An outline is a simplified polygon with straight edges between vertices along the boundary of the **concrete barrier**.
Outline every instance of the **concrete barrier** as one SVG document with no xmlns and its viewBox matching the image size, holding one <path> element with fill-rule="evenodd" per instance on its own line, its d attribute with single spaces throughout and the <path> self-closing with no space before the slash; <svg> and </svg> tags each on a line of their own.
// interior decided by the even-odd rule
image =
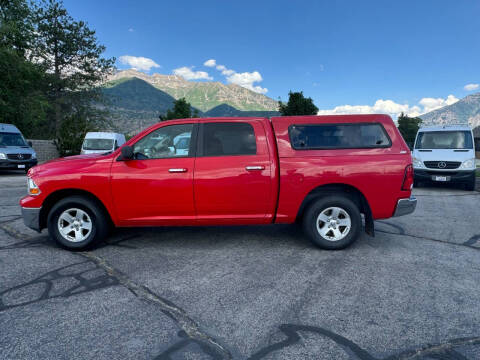
<svg viewBox="0 0 480 360">
<path fill-rule="evenodd" d="M 28 139 L 32 142 L 32 146 L 35 151 L 37 155 L 38 162 L 41 163 L 59 157 L 59 153 L 53 140 L 40 140 Z"/>
</svg>

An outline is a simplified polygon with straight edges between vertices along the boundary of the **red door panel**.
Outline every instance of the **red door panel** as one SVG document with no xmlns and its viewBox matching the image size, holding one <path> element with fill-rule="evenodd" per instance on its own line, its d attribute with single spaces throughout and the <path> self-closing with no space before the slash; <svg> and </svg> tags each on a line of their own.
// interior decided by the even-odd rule
<svg viewBox="0 0 480 360">
<path fill-rule="evenodd" d="M 172 158 L 170 159 L 157 159 L 122 161 L 114 162 L 112 167 L 111 186 L 113 199 L 117 215 L 120 221 L 120 225 L 144 225 L 148 226 L 161 225 L 190 224 L 194 222 L 195 214 L 193 199 L 193 180 L 194 158 Z M 185 170 L 185 172 L 169 172 L 175 170 Z"/>
<path fill-rule="evenodd" d="M 255 131 L 256 147 L 256 154 L 246 155 L 198 156 L 195 163 L 194 186 L 194 193 L 197 216 L 199 222 L 210 224 L 261 223 L 270 221 L 266 216 L 271 206 L 271 165 L 265 138 L 265 134 L 262 123 L 256 121 L 249 121 Z M 208 139 L 205 134 L 204 141 L 217 141 L 214 139 Z"/>
<path fill-rule="evenodd" d="M 195 212 L 193 192 L 193 177 L 195 160 L 194 153 L 196 146 L 196 128 L 194 124 L 196 120 L 183 123 L 169 123 L 155 128 L 132 145 L 134 160 L 114 161 L 111 170 L 111 185 L 112 195 L 117 217 L 121 226 L 140 225 L 148 226 L 163 225 L 190 225 L 195 223 Z"/>
</svg>

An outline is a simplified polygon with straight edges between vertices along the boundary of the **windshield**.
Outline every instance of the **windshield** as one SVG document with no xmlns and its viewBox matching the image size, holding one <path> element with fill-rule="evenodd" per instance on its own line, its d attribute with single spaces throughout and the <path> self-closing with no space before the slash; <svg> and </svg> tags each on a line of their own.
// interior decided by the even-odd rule
<svg viewBox="0 0 480 360">
<path fill-rule="evenodd" d="M 113 148 L 113 139 L 100 139 L 90 138 L 84 140 L 83 147 L 84 150 L 112 150 Z"/>
<path fill-rule="evenodd" d="M 472 149 L 473 145 L 472 136 L 470 131 L 432 131 L 430 132 L 419 132 L 416 143 L 415 148 L 418 149 Z"/>
<path fill-rule="evenodd" d="M 22 135 L 18 133 L 11 133 L 1 132 L 0 135 L 0 146 L 27 146 L 27 145 Z"/>
</svg>

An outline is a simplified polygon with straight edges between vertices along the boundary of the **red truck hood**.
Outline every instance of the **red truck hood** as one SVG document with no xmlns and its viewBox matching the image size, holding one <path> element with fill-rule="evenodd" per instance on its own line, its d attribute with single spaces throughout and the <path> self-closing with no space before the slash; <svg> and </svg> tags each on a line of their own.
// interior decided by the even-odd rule
<svg viewBox="0 0 480 360">
<path fill-rule="evenodd" d="M 112 154 L 100 154 L 88 154 L 71 156 L 50 160 L 42 164 L 36 166 L 31 169 L 29 173 L 31 176 L 33 173 L 37 174 L 51 169 L 60 167 L 66 169 L 70 167 L 77 167 L 80 163 L 85 162 L 89 162 L 101 160 L 110 158 Z"/>
</svg>

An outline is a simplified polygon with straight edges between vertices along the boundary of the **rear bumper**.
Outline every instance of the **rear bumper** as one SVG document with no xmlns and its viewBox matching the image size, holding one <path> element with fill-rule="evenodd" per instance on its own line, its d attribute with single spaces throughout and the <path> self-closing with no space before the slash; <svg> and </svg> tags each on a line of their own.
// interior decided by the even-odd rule
<svg viewBox="0 0 480 360">
<path fill-rule="evenodd" d="M 447 176 L 447 182 L 465 182 L 467 183 L 472 180 L 475 176 L 475 170 L 471 170 L 451 171 L 452 172 L 444 171 L 438 171 L 422 170 L 414 169 L 414 177 L 416 181 L 430 181 L 437 182 L 431 177 L 436 176 Z"/>
<path fill-rule="evenodd" d="M 15 160 L 11 160 L 5 159 L 7 160 L 0 160 L 0 169 L 19 169 L 18 165 L 23 165 L 24 167 L 19 168 L 22 169 L 24 168 L 27 169 L 37 165 L 38 161 L 37 159 L 26 160 L 22 161 Z"/>
<path fill-rule="evenodd" d="M 393 215 L 395 217 L 401 216 L 413 213 L 416 207 L 417 201 L 416 197 L 411 196 L 410 198 L 406 199 L 399 199 L 397 203 L 395 211 Z"/>
<path fill-rule="evenodd" d="M 24 223 L 26 226 L 38 232 L 40 232 L 41 231 L 40 226 L 40 214 L 41 208 L 28 208 L 22 207 L 22 215 Z"/>
</svg>

